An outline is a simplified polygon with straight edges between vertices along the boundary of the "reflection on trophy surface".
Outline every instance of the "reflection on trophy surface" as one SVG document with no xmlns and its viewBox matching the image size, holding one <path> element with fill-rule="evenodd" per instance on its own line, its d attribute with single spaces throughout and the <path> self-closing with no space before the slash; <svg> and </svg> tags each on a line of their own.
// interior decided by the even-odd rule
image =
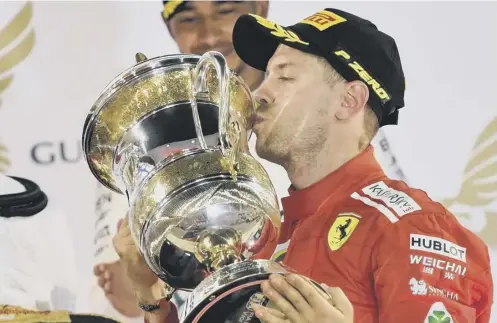
<svg viewBox="0 0 497 323">
<path fill-rule="evenodd" d="M 276 193 L 265 170 L 248 152 L 248 143 L 255 106 L 251 93 L 241 79 L 228 69 L 224 57 L 216 52 L 209 52 L 204 55 L 170 55 L 148 59 L 142 54 L 137 55 L 137 64 L 114 79 L 102 92 L 87 117 L 83 133 L 83 147 L 86 159 L 94 176 L 108 188 L 128 196 L 130 208 L 128 213 L 131 232 L 140 250 L 151 269 L 172 288 L 193 291 L 185 309 L 183 322 L 250 322 L 250 307 L 246 302 L 259 300 L 258 287 L 272 273 L 284 273 L 287 269 L 269 260 L 253 260 L 269 258 L 276 247 L 280 226 L 280 213 Z"/>
</svg>

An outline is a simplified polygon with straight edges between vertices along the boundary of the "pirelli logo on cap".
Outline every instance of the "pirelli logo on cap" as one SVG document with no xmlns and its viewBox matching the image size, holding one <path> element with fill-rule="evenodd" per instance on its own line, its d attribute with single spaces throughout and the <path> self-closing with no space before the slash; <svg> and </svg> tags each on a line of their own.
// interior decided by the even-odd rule
<svg viewBox="0 0 497 323">
<path fill-rule="evenodd" d="M 383 104 L 387 103 L 391 98 L 391 96 L 381 84 L 381 83 L 374 78 L 355 58 L 343 49 L 338 49 L 333 52 L 339 59 L 345 63 L 356 72 L 361 79 L 373 90 Z"/>
<path fill-rule="evenodd" d="M 306 18 L 299 23 L 308 24 L 316 28 L 321 31 L 323 31 L 333 26 L 346 21 L 346 19 L 332 12 L 326 10 L 322 10 Z"/>
</svg>

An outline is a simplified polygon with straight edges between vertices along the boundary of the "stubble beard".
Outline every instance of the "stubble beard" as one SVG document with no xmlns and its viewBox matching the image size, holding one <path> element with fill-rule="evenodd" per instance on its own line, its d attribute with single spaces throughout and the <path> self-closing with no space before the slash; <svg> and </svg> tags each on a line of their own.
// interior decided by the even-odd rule
<svg viewBox="0 0 497 323">
<path fill-rule="evenodd" d="M 255 147 L 258 156 L 270 162 L 281 166 L 287 170 L 297 161 L 300 163 L 313 163 L 326 143 L 326 139 L 329 135 L 329 131 L 326 127 L 320 126 L 315 126 L 315 128 L 304 134 L 304 138 L 295 138 L 295 134 L 291 135 L 287 137 L 283 135 L 280 137 L 268 135 L 261 138 L 258 135 Z"/>
<path fill-rule="evenodd" d="M 257 155 L 261 158 L 284 167 L 288 163 L 286 162 L 287 152 L 283 147 L 289 147 L 288 145 L 284 145 L 278 138 L 270 137 L 260 138 L 258 135 L 255 147 Z"/>
</svg>

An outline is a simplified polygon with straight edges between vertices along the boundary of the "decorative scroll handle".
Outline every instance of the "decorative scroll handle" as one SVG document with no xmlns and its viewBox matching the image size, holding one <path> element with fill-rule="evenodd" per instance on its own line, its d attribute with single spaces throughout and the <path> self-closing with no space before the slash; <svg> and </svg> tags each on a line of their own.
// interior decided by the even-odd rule
<svg viewBox="0 0 497 323">
<path fill-rule="evenodd" d="M 211 68 L 215 69 L 219 83 L 219 113 L 218 126 L 221 149 L 223 155 L 227 155 L 227 150 L 230 146 L 228 135 L 229 107 L 230 98 L 229 83 L 230 78 L 229 69 L 226 60 L 222 54 L 214 51 L 210 51 L 201 56 L 201 57 L 197 64 L 193 78 L 193 88 L 195 97 L 200 92 L 207 92 L 207 73 Z M 200 121 L 196 99 L 192 99 L 192 109 L 196 132 L 202 149 L 206 149 L 207 145 L 204 138 Z"/>
</svg>

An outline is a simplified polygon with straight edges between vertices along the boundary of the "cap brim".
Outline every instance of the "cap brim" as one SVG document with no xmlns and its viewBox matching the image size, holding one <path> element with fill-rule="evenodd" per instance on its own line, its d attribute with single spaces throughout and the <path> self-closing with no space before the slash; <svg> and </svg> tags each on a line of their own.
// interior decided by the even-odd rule
<svg viewBox="0 0 497 323">
<path fill-rule="evenodd" d="M 235 24 L 233 31 L 233 45 L 236 52 L 240 59 L 250 66 L 261 71 L 265 71 L 268 63 L 271 58 L 280 44 L 284 44 L 297 49 L 308 52 L 309 50 L 306 45 L 303 45 L 297 42 L 290 42 L 285 40 L 285 37 L 277 37 L 271 33 L 275 31 L 264 26 L 258 22 L 256 18 L 250 15 L 242 15 Z"/>
</svg>

